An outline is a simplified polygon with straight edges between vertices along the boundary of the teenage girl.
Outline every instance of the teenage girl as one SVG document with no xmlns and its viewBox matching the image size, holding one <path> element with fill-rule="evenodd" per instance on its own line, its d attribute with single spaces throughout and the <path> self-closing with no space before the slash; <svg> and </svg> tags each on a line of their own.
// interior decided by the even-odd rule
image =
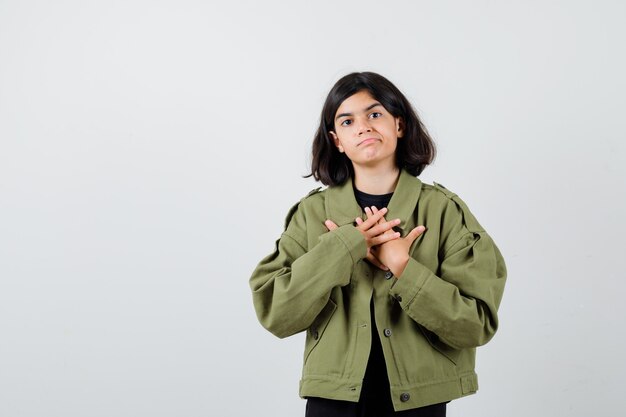
<svg viewBox="0 0 626 417">
<path fill-rule="evenodd" d="M 441 186 L 422 183 L 417 177 L 436 155 L 433 142 L 406 97 L 385 77 L 369 72 L 347 74 L 333 86 L 323 106 L 319 128 L 314 138 L 311 175 L 328 187 L 314 190 L 288 211 L 284 230 L 271 253 L 260 261 L 250 279 L 254 305 L 261 324 L 280 338 L 306 330 L 300 397 L 307 398 L 306 417 L 361 416 L 445 416 L 447 401 L 477 392 L 478 386 L 474 368 L 476 347 L 490 341 L 498 326 L 497 312 L 506 279 L 506 268 L 500 251 L 458 195 Z"/>
</svg>

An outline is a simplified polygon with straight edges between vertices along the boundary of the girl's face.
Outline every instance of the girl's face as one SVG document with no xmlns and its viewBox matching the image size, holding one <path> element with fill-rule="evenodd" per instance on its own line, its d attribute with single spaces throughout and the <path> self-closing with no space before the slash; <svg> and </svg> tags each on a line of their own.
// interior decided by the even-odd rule
<svg viewBox="0 0 626 417">
<path fill-rule="evenodd" d="M 352 162 L 355 169 L 360 166 L 371 168 L 376 167 L 395 167 L 395 152 L 398 138 L 403 136 L 403 127 L 401 119 L 390 114 L 377 100 L 372 97 L 368 91 L 363 90 L 354 94 L 343 101 L 337 110 L 334 122 L 334 131 L 330 132 L 335 144 L 340 152 L 345 153 Z"/>
</svg>

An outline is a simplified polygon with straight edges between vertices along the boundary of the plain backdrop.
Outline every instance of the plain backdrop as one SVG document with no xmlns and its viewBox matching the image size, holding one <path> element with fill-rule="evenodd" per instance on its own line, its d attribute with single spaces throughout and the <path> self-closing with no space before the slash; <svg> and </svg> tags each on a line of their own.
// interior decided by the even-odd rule
<svg viewBox="0 0 626 417">
<path fill-rule="evenodd" d="M 448 416 L 611 416 L 623 414 L 626 339 L 624 331 L 626 174 L 625 2 L 619 1 L 245 1 L 219 2 L 192 0 L 0 1 L 0 416 L 303 416 L 305 402 L 298 397 L 304 334 L 280 340 L 261 328 L 254 313 L 248 279 L 259 260 L 272 251 L 289 207 L 318 184 L 308 178 L 311 142 L 325 95 L 337 79 L 350 71 L 371 70 L 387 76 L 409 97 L 438 145 L 438 158 L 420 177 L 425 183 L 440 182 L 463 198 L 505 255 L 509 276 L 500 312 L 501 327 L 493 341 L 478 350 L 479 393 L 450 403 Z"/>
</svg>

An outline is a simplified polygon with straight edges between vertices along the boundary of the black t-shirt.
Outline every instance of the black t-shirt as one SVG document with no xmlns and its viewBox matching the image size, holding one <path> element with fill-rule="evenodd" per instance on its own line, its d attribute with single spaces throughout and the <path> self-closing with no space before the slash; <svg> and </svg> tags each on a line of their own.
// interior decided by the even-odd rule
<svg viewBox="0 0 626 417">
<path fill-rule="evenodd" d="M 360 207 L 363 209 L 367 207 L 375 206 L 379 210 L 385 207 L 387 207 L 391 199 L 393 192 L 386 194 L 376 195 L 365 193 L 355 188 L 354 189 L 355 196 Z"/>
</svg>

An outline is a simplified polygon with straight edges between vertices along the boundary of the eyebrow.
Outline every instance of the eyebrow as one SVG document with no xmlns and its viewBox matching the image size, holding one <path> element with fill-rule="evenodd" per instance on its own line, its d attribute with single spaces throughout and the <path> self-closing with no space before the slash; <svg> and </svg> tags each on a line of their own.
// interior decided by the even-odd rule
<svg viewBox="0 0 626 417">
<path fill-rule="evenodd" d="M 366 112 L 377 106 L 383 106 L 379 103 L 374 103 L 364 109 L 364 112 Z M 337 115 L 335 119 L 336 120 L 337 120 L 342 117 L 350 116 L 354 115 L 351 113 L 342 113 L 338 115 Z"/>
</svg>

